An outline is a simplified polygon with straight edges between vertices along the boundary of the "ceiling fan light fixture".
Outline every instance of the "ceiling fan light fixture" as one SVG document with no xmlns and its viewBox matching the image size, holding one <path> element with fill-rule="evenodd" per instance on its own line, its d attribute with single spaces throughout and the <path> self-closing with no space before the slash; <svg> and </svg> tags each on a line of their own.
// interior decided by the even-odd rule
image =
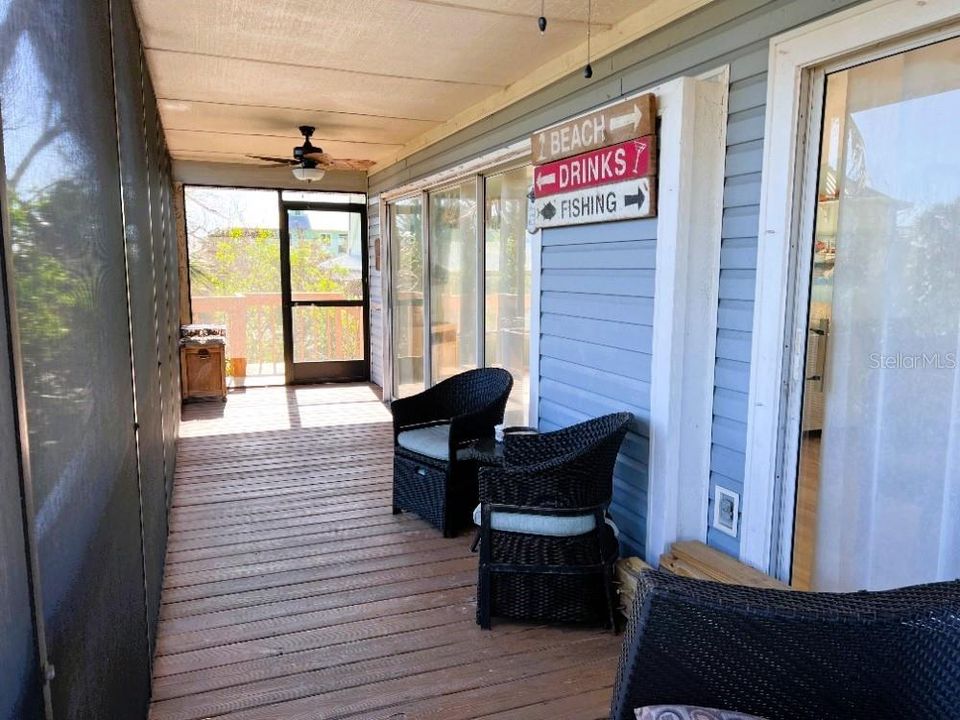
<svg viewBox="0 0 960 720">
<path fill-rule="evenodd" d="M 298 166 L 291 169 L 295 179 L 305 182 L 313 182 L 321 180 L 325 174 L 325 170 L 317 167 L 308 167 Z"/>
</svg>

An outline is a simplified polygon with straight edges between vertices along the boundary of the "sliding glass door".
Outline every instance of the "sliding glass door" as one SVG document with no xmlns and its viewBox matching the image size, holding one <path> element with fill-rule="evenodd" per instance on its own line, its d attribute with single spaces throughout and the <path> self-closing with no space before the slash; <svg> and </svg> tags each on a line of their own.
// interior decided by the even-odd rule
<svg viewBox="0 0 960 720">
<path fill-rule="evenodd" d="M 479 366 L 507 368 L 514 376 L 515 386 L 507 407 L 507 424 L 528 424 L 529 393 L 532 265 L 536 236 L 527 232 L 528 195 L 532 180 L 532 167 L 526 166 L 494 174 L 468 177 L 456 183 L 388 204 L 391 255 L 394 397 L 404 397 L 461 372 Z"/>
<path fill-rule="evenodd" d="M 422 219 L 423 211 L 421 197 L 396 201 L 390 206 L 391 276 L 392 301 L 393 379 L 393 396 L 399 398 L 408 396 L 424 390 L 424 264 L 425 250 Z"/>
<path fill-rule="evenodd" d="M 827 74 L 823 96 L 818 189 L 811 199 L 816 219 L 812 248 L 803 404 L 794 520 L 792 583 L 797 588 L 830 591 L 881 589 L 956 578 L 960 573 L 960 252 L 960 150 L 955 139 L 960 111 L 960 37 Z"/>
<path fill-rule="evenodd" d="M 431 345 L 431 378 L 433 383 L 478 366 L 478 263 L 479 247 L 477 235 L 477 179 L 472 178 L 453 187 L 429 193 L 429 212 L 430 263 L 429 270 Z"/>
<path fill-rule="evenodd" d="M 510 371 L 514 379 L 514 388 L 509 399 L 506 416 L 506 424 L 523 425 L 528 423 L 529 404 L 530 336 L 533 235 L 527 232 L 528 191 L 532 182 L 532 166 L 528 166 L 485 178 L 484 262 L 485 266 L 485 322 L 484 365 L 490 367 L 503 367 Z"/>
</svg>

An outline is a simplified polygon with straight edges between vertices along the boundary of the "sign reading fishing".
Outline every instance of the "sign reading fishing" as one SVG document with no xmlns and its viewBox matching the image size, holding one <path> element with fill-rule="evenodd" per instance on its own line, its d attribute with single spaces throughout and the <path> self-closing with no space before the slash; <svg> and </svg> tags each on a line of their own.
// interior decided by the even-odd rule
<svg viewBox="0 0 960 720">
<path fill-rule="evenodd" d="M 649 217 L 654 214 L 655 202 L 655 189 L 649 176 L 637 179 L 536 198 L 537 224 L 540 228 Z"/>
</svg>

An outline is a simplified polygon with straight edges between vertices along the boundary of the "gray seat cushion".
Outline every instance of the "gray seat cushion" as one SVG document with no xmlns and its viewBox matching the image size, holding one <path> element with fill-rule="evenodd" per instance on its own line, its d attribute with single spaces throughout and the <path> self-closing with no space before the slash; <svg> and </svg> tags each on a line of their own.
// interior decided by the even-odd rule
<svg viewBox="0 0 960 720">
<path fill-rule="evenodd" d="M 449 439 L 450 427 L 449 423 L 445 423 L 400 432 L 397 439 L 398 444 L 405 449 L 425 456 L 440 460 L 449 460 Z"/>
<path fill-rule="evenodd" d="M 537 514 L 498 512 L 494 511 L 491 515 L 491 529 L 499 531 L 558 537 L 576 536 L 592 531 L 596 525 L 594 514 L 570 516 L 552 516 Z M 478 527 L 481 523 L 481 505 L 477 505 L 473 513 L 473 520 Z"/>
</svg>

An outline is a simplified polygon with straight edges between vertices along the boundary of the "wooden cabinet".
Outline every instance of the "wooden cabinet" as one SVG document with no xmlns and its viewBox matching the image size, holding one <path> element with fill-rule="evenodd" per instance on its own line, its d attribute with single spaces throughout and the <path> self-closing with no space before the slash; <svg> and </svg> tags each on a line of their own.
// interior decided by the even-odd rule
<svg viewBox="0 0 960 720">
<path fill-rule="evenodd" d="M 181 368 L 182 396 L 184 400 L 216 397 L 226 400 L 226 387 L 225 348 L 223 344 L 208 343 L 206 344 L 186 344 L 181 346 Z"/>
</svg>

